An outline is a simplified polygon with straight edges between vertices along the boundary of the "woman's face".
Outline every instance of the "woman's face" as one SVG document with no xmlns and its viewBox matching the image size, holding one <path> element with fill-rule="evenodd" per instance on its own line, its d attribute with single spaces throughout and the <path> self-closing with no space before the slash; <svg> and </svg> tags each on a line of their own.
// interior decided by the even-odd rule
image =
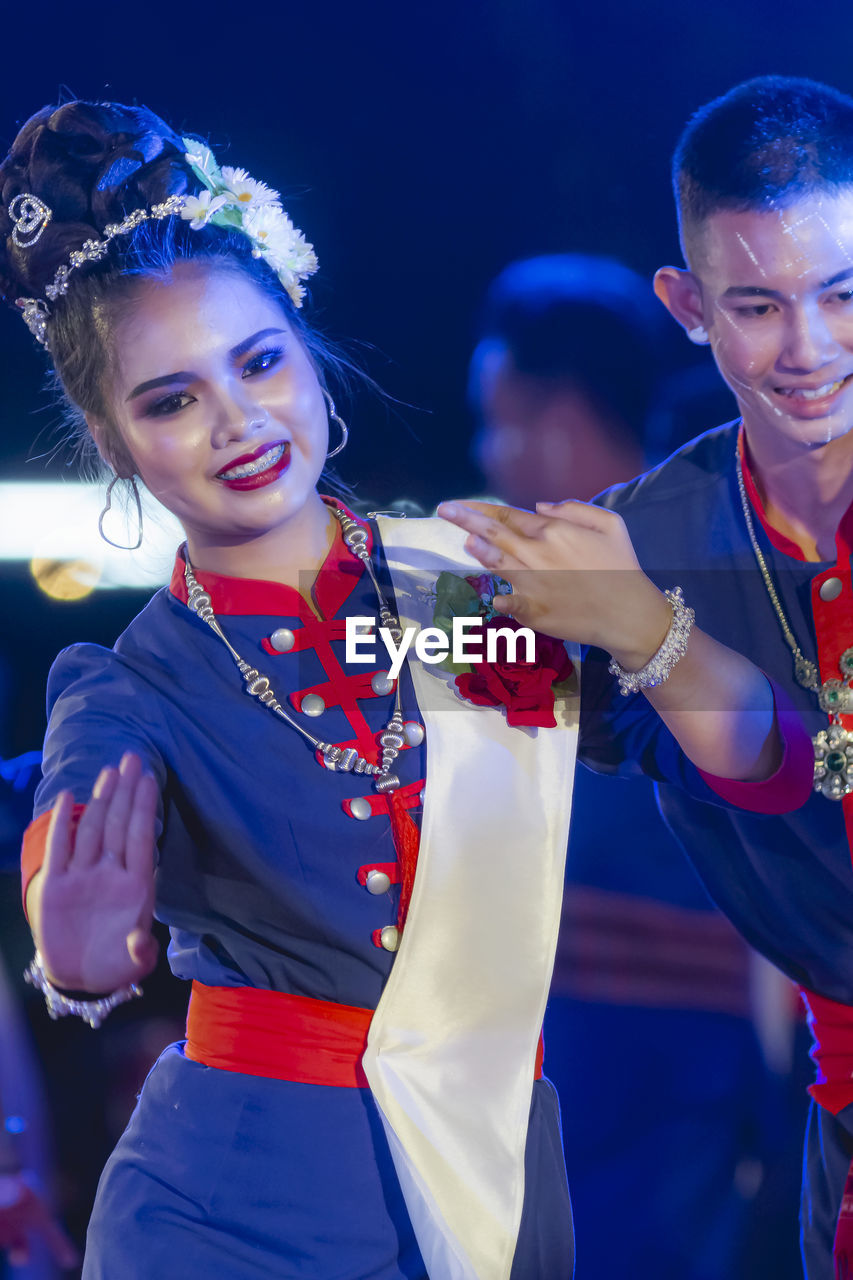
<svg viewBox="0 0 853 1280">
<path fill-rule="evenodd" d="M 150 492 L 182 522 L 192 550 L 214 545 L 237 545 L 275 531 L 299 516 L 311 503 L 328 448 L 328 424 L 325 404 L 314 366 L 278 303 L 237 270 L 186 261 L 176 266 L 168 278 L 143 280 L 116 328 L 117 372 L 110 390 L 114 421 L 135 468 Z M 95 437 L 103 444 L 105 432 L 93 423 Z"/>
</svg>

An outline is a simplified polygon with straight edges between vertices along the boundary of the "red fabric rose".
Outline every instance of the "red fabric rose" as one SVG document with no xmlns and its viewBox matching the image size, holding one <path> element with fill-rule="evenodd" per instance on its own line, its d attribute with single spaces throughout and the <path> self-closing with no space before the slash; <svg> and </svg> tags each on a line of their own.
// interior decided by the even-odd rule
<svg viewBox="0 0 853 1280">
<path fill-rule="evenodd" d="M 478 596 L 487 595 L 492 596 L 495 590 L 494 579 L 492 575 L 487 573 L 483 573 L 479 575 L 470 575 L 465 577 L 465 581 L 471 586 Z"/>
<path fill-rule="evenodd" d="M 493 664 L 483 661 L 475 664 L 473 672 L 457 676 L 455 682 L 462 696 L 478 705 L 506 706 L 508 725 L 526 727 L 555 727 L 553 685 L 567 680 L 574 669 L 561 640 L 536 632 L 535 661 L 507 661 L 507 639 L 499 634 L 496 638 L 497 659 Z M 513 619 L 494 617 L 483 624 L 483 632 L 499 628 L 517 629 L 522 625 Z M 518 654 L 525 652 L 523 641 L 518 641 Z"/>
</svg>

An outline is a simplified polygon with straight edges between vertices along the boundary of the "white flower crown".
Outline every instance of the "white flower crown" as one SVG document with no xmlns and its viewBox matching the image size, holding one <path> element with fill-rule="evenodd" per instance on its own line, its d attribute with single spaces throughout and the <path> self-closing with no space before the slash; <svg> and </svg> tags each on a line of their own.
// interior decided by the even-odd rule
<svg viewBox="0 0 853 1280">
<path fill-rule="evenodd" d="M 209 147 L 194 138 L 182 138 L 187 163 L 204 188 L 198 196 L 173 195 L 147 209 L 136 209 L 120 222 L 106 225 L 102 237 L 85 241 L 55 273 L 52 281 L 45 288 L 46 298 L 52 301 L 67 292 L 69 274 L 76 268 L 105 257 L 111 239 L 131 231 L 144 222 L 178 214 L 196 230 L 209 224 L 242 232 L 252 243 L 252 256 L 267 260 L 296 307 L 301 307 L 305 292 L 302 281 L 316 272 L 319 263 L 313 249 L 282 208 L 279 193 L 249 176 L 244 170 L 227 166 L 220 169 Z M 13 223 L 12 241 L 21 248 L 28 248 L 35 244 L 52 218 L 52 210 L 33 194 L 23 193 L 15 197 L 7 208 Z M 15 302 L 34 337 L 47 348 L 47 321 L 51 312 L 45 299 L 19 298 Z"/>
</svg>

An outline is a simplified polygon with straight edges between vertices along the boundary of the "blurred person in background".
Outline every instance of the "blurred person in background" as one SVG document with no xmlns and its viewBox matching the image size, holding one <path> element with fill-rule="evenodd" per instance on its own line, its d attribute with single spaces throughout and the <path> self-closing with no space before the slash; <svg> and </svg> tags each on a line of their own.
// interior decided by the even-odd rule
<svg viewBox="0 0 853 1280">
<path fill-rule="evenodd" d="M 793 1280 L 801 1274 L 796 1224 L 805 1095 L 790 1080 L 797 1021 L 794 986 L 748 948 L 713 904 L 660 816 L 652 782 L 580 771 L 576 782 L 561 932 L 545 1028 L 549 1074 L 560 1094 L 567 1167 L 574 1206 L 579 1280 L 622 1280 L 626 1259 L 636 1280 L 711 1280 L 754 1277 L 755 1253 L 774 1280 Z M 513 505 L 532 508 L 537 500 L 590 499 L 606 487 L 639 474 L 666 442 L 649 440 L 650 430 L 684 394 L 684 374 L 674 395 L 669 384 L 663 314 L 647 281 L 616 260 L 567 254 L 516 261 L 496 278 L 487 292 L 470 371 L 470 401 L 478 422 L 472 449 L 490 491 Z M 798 1064 L 806 1064 L 805 1045 L 799 1044 Z M 614 1249 L 615 1222 L 622 1247 Z"/>
<path fill-rule="evenodd" d="M 52 1206 L 54 1170 L 48 1131 L 46 1102 L 34 1051 L 6 969 L 4 954 L 0 954 L 0 1277 L 18 1280 L 52 1280 L 79 1263 L 76 1251 L 55 1217 Z M 16 889 L 21 837 L 31 814 L 35 787 L 40 775 L 41 752 L 31 752 L 13 759 L 0 759 L 0 873 L 15 877 Z"/>
</svg>

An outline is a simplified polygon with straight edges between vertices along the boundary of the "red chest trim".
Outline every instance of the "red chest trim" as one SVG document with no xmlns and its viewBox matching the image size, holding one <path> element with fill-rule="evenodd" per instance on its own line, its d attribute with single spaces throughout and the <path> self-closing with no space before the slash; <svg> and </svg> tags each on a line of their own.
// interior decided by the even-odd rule
<svg viewBox="0 0 853 1280">
<path fill-rule="evenodd" d="M 817 647 L 817 655 L 821 681 L 843 678 L 838 663 L 842 653 L 853 646 L 853 580 L 851 576 L 851 550 L 853 546 L 853 506 L 845 513 L 836 535 L 836 562 L 829 568 L 816 573 L 811 582 L 811 602 Z M 761 498 L 750 470 L 742 427 L 737 440 L 747 495 L 754 511 L 772 545 L 784 554 L 801 562 L 806 560 L 800 547 L 769 525 Z M 849 848 L 853 857 L 853 792 L 841 800 Z M 822 600 L 820 593 L 821 587 L 830 579 L 838 579 L 841 589 L 832 600 Z M 853 729 L 853 714 L 840 717 L 842 725 L 849 731 Z M 806 637 L 796 637 L 802 648 Z M 826 800 L 832 805 L 838 801 Z"/>
</svg>

